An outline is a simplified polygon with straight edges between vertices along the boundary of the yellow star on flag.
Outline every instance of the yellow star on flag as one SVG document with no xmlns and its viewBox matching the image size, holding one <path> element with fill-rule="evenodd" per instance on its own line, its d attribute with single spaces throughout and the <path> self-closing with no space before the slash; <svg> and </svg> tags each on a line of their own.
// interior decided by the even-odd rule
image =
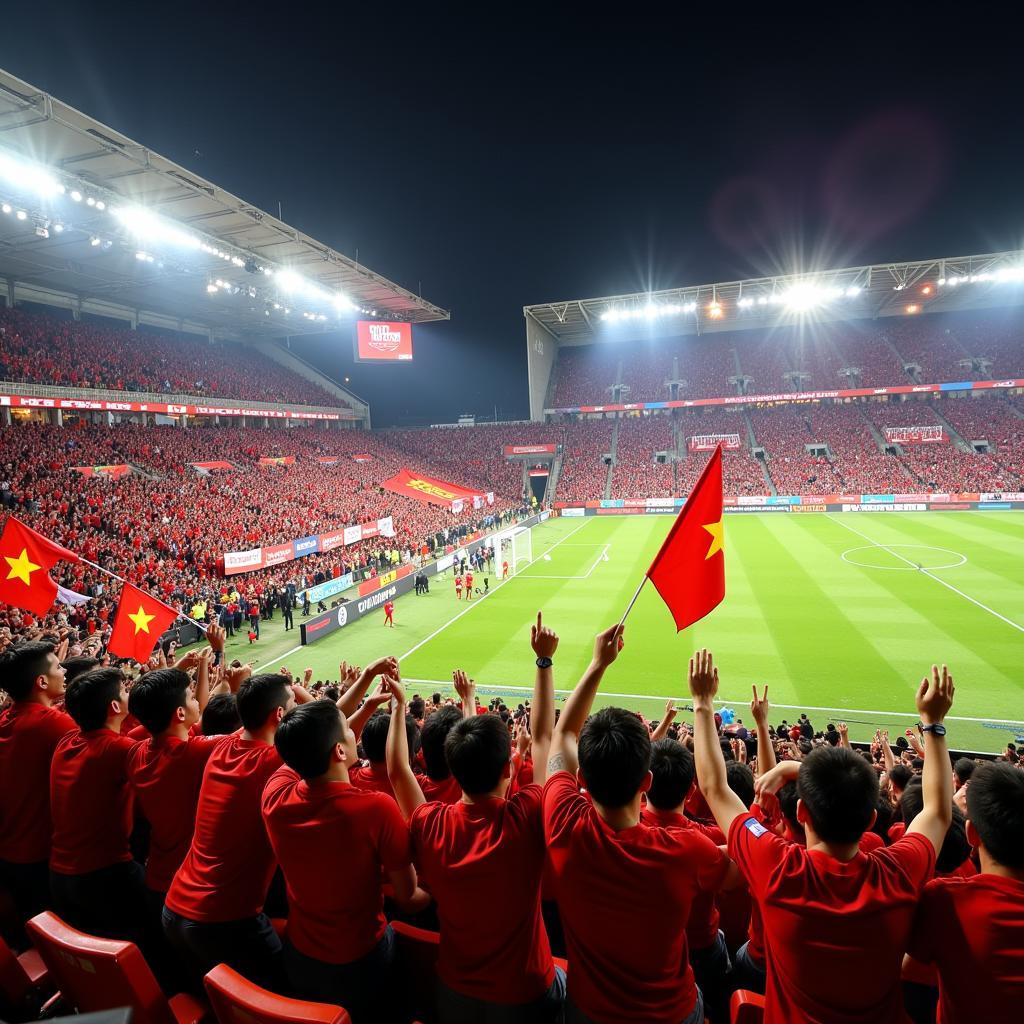
<svg viewBox="0 0 1024 1024">
<path fill-rule="evenodd" d="M 27 586 L 31 586 L 31 574 L 42 567 L 30 561 L 27 555 L 27 548 L 23 548 L 19 556 L 15 558 L 3 556 L 11 568 L 6 579 L 19 579 Z"/>
<path fill-rule="evenodd" d="M 149 623 L 157 616 L 145 614 L 143 605 L 140 604 L 138 610 L 135 614 L 131 614 L 127 617 L 134 623 L 136 636 L 141 631 L 148 634 L 150 632 L 149 627 Z"/>
<path fill-rule="evenodd" d="M 719 519 L 717 522 L 703 525 L 703 528 L 711 535 L 712 540 L 708 550 L 705 556 L 705 560 L 709 559 L 718 552 L 724 549 L 723 519 Z"/>
</svg>

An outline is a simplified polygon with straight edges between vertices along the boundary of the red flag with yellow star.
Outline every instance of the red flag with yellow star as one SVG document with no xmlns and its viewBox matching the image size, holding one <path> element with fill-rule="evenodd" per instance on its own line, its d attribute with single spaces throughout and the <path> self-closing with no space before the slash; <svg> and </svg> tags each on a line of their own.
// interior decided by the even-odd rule
<svg viewBox="0 0 1024 1024">
<path fill-rule="evenodd" d="M 705 616 L 723 600 L 725 591 L 723 532 L 722 451 L 720 444 L 709 460 L 646 574 L 670 609 L 679 632 Z"/>
<path fill-rule="evenodd" d="M 148 660 L 161 636 L 178 617 L 180 613 L 130 584 L 124 583 L 116 614 L 114 626 L 107 646 L 109 651 L 119 657 L 130 659 L 141 663 Z"/>
<path fill-rule="evenodd" d="M 36 533 L 12 516 L 6 521 L 0 541 L 0 601 L 42 616 L 49 611 L 58 595 L 58 586 L 49 576 L 49 572 L 60 560 L 78 562 L 79 558 L 76 554 Z"/>
</svg>

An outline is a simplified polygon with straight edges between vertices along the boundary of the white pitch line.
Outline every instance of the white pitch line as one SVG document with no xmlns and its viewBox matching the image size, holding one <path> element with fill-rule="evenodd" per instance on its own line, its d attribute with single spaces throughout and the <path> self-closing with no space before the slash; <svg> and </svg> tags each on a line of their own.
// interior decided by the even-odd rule
<svg viewBox="0 0 1024 1024">
<path fill-rule="evenodd" d="M 304 649 L 302 645 L 299 645 L 286 652 L 280 656 L 265 663 L 260 667 L 264 669 L 279 662 Z"/>
<path fill-rule="evenodd" d="M 530 574 L 524 577 L 526 579 L 550 579 L 573 580 L 584 580 L 589 578 L 599 563 L 603 560 L 606 553 L 610 546 L 610 543 L 604 545 L 596 560 L 587 572 L 582 575 L 560 575 Z M 581 544 L 571 545 L 572 546 L 585 546 Z"/>
<path fill-rule="evenodd" d="M 900 717 L 918 719 L 920 714 L 894 711 L 873 710 L 818 706 L 803 704 L 797 705 L 781 704 L 771 700 L 771 708 L 792 710 L 839 712 L 849 715 L 867 715 Z M 671 697 L 659 695 L 623 693 L 599 690 L 598 695 L 620 699 L 666 701 L 670 699 L 679 704 L 689 702 L 690 696 Z M 1018 721 L 984 717 L 946 716 L 946 721 L 952 721 L 1017 725 Z M 478 689 L 485 691 L 489 688 L 497 688 L 529 693 L 534 692 L 532 687 L 507 684 L 477 682 Z M 452 687 L 451 681 L 413 678 L 404 677 L 403 681 L 408 683 L 425 684 Z M 713 702 L 722 705 L 747 706 L 749 702 L 746 697 L 734 701 L 729 699 L 719 698 Z M 573 690 L 555 689 L 554 694 L 569 695 Z"/>
<path fill-rule="evenodd" d="M 931 571 L 904 557 L 890 547 L 874 540 L 843 521 L 834 518 L 832 514 L 825 513 L 826 517 L 835 522 L 866 541 L 871 545 L 886 551 L 958 595 L 1019 631 L 1024 633 L 1024 626 L 1010 619 L 962 591 L 952 584 L 935 575 Z"/>
<path fill-rule="evenodd" d="M 542 556 L 538 554 L 537 558 L 533 559 L 518 573 L 498 582 L 492 589 L 461 611 L 398 658 L 399 662 L 407 658 L 424 645 L 438 635 L 463 616 L 482 604 L 489 597 L 507 583 L 522 576 L 522 572 Z M 590 520 L 585 521 L 546 549 L 545 553 L 553 550 L 567 538 L 572 536 L 585 526 Z"/>
</svg>

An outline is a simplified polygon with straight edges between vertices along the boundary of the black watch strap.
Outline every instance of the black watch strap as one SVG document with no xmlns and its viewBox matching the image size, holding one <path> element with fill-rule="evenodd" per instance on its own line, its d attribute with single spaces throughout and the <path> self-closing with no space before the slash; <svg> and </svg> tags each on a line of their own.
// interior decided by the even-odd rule
<svg viewBox="0 0 1024 1024">
<path fill-rule="evenodd" d="M 553 663 L 552 659 L 549 657 L 538 657 L 536 660 L 536 664 L 538 668 L 543 669 L 550 668 Z"/>
<path fill-rule="evenodd" d="M 930 732 L 939 737 L 945 736 L 947 731 L 944 725 L 940 723 L 925 725 L 919 722 L 919 727 L 922 733 L 926 733 Z"/>
</svg>

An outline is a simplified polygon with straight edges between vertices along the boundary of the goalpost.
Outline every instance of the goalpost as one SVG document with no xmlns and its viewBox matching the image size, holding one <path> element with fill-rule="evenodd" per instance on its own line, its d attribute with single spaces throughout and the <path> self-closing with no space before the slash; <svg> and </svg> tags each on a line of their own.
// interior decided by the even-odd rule
<svg viewBox="0 0 1024 1024">
<path fill-rule="evenodd" d="M 495 575 L 500 579 L 502 575 L 502 567 L 504 562 L 508 562 L 510 576 L 514 575 L 532 561 L 532 528 L 524 527 L 517 527 L 496 535 L 494 547 L 496 562 L 494 569 Z"/>
</svg>

